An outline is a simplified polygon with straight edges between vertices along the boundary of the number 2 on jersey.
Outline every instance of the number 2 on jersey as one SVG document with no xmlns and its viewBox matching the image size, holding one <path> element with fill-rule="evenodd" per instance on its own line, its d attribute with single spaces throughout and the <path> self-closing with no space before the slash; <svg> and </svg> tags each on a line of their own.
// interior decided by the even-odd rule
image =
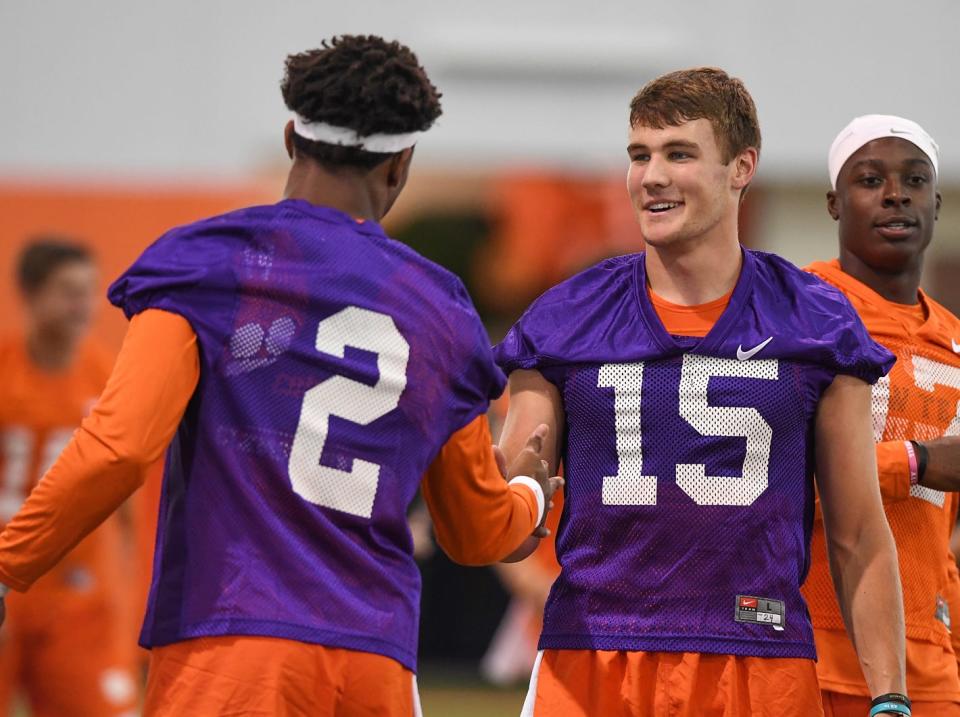
<svg viewBox="0 0 960 717">
<path fill-rule="evenodd" d="M 288 463 L 288 470 L 294 492 L 311 503 L 366 518 L 371 517 L 379 481 L 380 465 L 357 458 L 353 458 L 351 467 L 343 469 L 322 465 L 320 461 L 328 436 L 330 416 L 335 416 L 365 426 L 396 408 L 407 381 L 406 371 L 410 346 L 400 333 L 391 317 L 381 313 L 351 306 L 321 321 L 318 327 L 315 345 L 318 352 L 343 358 L 346 346 L 376 353 L 379 380 L 372 386 L 340 376 L 333 376 L 305 392 Z"/>
<path fill-rule="evenodd" d="M 778 360 L 743 361 L 688 354 L 683 359 L 679 389 L 679 413 L 684 420 L 701 435 L 741 437 L 746 439 L 746 452 L 741 477 L 708 476 L 705 464 L 677 464 L 675 477 L 678 486 L 699 505 L 750 505 L 767 489 L 772 428 L 755 408 L 736 406 L 709 406 L 707 393 L 710 377 L 719 377 L 776 380 L 778 376 Z M 604 364 L 599 371 L 598 386 L 613 388 L 618 469 L 616 475 L 603 477 L 602 502 L 607 505 L 656 505 L 658 476 L 643 474 L 643 460 L 641 415 L 644 363 Z"/>
</svg>

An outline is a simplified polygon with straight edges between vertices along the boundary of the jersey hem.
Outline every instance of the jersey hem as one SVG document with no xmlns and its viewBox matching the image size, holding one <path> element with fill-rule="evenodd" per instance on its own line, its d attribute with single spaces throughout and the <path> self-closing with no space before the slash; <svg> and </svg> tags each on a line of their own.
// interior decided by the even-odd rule
<svg viewBox="0 0 960 717">
<path fill-rule="evenodd" d="M 690 652 L 755 657 L 816 659 L 816 652 L 813 643 L 793 641 L 764 642 L 748 639 L 702 637 L 693 639 L 661 636 L 638 637 L 634 636 L 570 635 L 541 635 L 537 649 L 564 649 L 663 652 Z"/>
<path fill-rule="evenodd" d="M 221 619 L 197 623 L 181 630 L 176 635 L 150 636 L 143 634 L 138 644 L 146 650 L 200 637 L 218 637 L 234 635 L 287 639 L 330 647 L 348 649 L 377 654 L 393 659 L 416 675 L 416 653 L 375 637 L 360 635 L 354 635 L 296 625 L 267 621 L 236 619 Z"/>
</svg>

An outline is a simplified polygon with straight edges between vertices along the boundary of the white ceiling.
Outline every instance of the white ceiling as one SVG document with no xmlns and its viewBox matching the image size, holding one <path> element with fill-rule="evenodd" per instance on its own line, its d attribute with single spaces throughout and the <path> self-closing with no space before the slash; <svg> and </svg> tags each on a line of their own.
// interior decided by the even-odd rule
<svg viewBox="0 0 960 717">
<path fill-rule="evenodd" d="M 716 64 L 743 78 L 757 101 L 765 139 L 760 175 L 779 180 L 824 181 L 826 149 L 835 134 L 852 116 L 869 112 L 903 114 L 919 121 L 940 141 L 945 180 L 960 181 L 960 52 L 955 37 L 960 21 L 960 3 L 950 0 L 920 0 L 910 4 L 888 0 L 808 0 L 799 4 L 764 1 L 693 2 L 496 0 L 470 4 L 437 0 L 324 2 L 293 0 L 271 4 L 241 0 L 167 0 L 157 3 L 110 0 L 28 2 L 0 0 L 0 176 L 41 175 L 163 176 L 170 179 L 236 176 L 284 161 L 280 141 L 285 114 L 278 88 L 285 54 L 318 45 L 323 38 L 342 32 L 373 32 L 404 41 L 415 50 L 444 94 L 445 115 L 418 148 L 418 161 L 461 169 L 545 163 L 576 168 L 614 168 L 624 161 L 627 106 L 634 91 L 648 79 L 667 70 L 699 64 Z"/>
</svg>

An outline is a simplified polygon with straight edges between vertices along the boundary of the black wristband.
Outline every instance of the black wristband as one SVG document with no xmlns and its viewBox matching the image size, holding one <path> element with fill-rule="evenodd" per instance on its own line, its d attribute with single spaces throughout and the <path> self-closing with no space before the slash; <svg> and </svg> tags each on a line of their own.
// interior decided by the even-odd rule
<svg viewBox="0 0 960 717">
<path fill-rule="evenodd" d="M 871 703 L 871 707 L 872 707 L 885 702 L 895 702 L 904 705 L 909 708 L 911 707 L 911 700 L 906 695 L 898 693 L 887 693 L 874 698 Z"/>
<path fill-rule="evenodd" d="M 925 474 L 929 457 L 929 451 L 923 444 L 914 440 L 909 441 L 913 445 L 917 459 L 917 483 L 920 484 Z"/>
</svg>

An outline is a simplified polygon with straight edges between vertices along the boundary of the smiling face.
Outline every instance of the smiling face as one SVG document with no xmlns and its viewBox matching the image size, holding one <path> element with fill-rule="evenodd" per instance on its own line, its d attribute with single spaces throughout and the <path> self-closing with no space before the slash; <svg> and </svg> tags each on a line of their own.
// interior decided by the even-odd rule
<svg viewBox="0 0 960 717">
<path fill-rule="evenodd" d="M 726 163 L 709 119 L 696 119 L 679 125 L 654 128 L 639 124 L 632 127 L 629 136 L 628 154 L 630 159 L 627 181 L 628 191 L 645 241 L 656 248 L 674 246 L 711 235 L 726 226 L 732 226 L 735 231 L 740 194 L 752 178 L 756 167 L 757 151 L 751 147 Z"/>
<path fill-rule="evenodd" d="M 930 158 L 914 144 L 904 139 L 886 137 L 869 142 L 852 154 L 840 170 L 835 191 L 828 192 L 828 211 L 839 224 L 841 254 L 851 255 L 875 271 L 883 273 L 897 273 L 917 265 L 930 242 L 941 201 L 940 195 L 936 189 L 936 177 Z"/>
</svg>

